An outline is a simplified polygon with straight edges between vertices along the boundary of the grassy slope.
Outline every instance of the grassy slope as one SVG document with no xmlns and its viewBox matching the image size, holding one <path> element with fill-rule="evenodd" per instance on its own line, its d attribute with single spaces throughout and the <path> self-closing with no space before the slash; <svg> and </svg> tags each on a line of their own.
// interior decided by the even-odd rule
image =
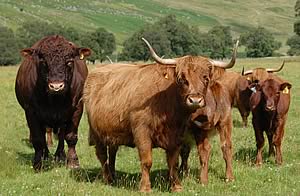
<svg viewBox="0 0 300 196">
<path fill-rule="evenodd" d="M 85 115 L 81 122 L 77 149 L 82 168 L 81 170 L 74 172 L 50 162 L 46 171 L 36 174 L 31 167 L 31 161 L 33 154 L 33 149 L 27 144 L 28 130 L 22 109 L 17 103 L 14 93 L 14 82 L 17 66 L 13 67 L 0 67 L 0 101 L 1 109 L 0 116 L 1 120 L 0 127 L 0 193 L 4 195 L 59 195 L 105 195 L 139 195 L 138 191 L 140 167 L 136 149 L 122 147 L 117 156 L 117 176 L 118 180 L 114 186 L 105 185 L 101 179 L 96 179 L 100 169 L 100 164 L 96 158 L 93 147 L 89 147 L 87 140 L 88 125 Z M 300 87 L 297 79 L 300 73 L 298 67 L 300 59 L 288 59 L 286 66 L 280 75 L 292 83 L 292 100 L 283 145 L 284 165 L 278 168 L 274 163 L 274 159 L 264 157 L 265 164 L 259 169 L 255 168 L 253 164 L 255 156 L 255 145 L 254 132 L 252 126 L 246 129 L 241 128 L 241 119 L 235 109 L 233 113 L 234 125 L 233 133 L 234 157 L 233 167 L 236 181 L 228 184 L 223 181 L 224 175 L 224 162 L 222 158 L 218 137 L 211 138 L 212 150 L 209 165 L 209 185 L 205 186 L 198 185 L 198 173 L 199 161 L 195 149 L 190 158 L 191 175 L 182 179 L 184 191 L 181 195 L 290 195 L 299 195 L 300 191 L 300 143 L 299 120 L 300 112 L 299 108 L 300 102 Z M 155 148 L 153 158 L 153 164 L 151 176 L 153 195 L 158 194 L 168 195 L 168 184 L 166 180 L 167 168 L 164 151 Z M 281 58 L 251 60 L 247 59 L 239 60 L 234 70 L 238 71 L 244 66 L 249 69 L 258 66 L 276 67 L 282 63 Z M 50 149 L 52 154 L 56 151 L 54 147 Z M 269 146 L 265 145 L 265 153 Z"/>
<path fill-rule="evenodd" d="M 82 30 L 90 30 L 99 27 L 104 27 L 116 35 L 118 44 L 121 44 L 123 40 L 129 37 L 132 33 L 148 23 L 152 23 L 161 17 L 168 14 L 176 14 L 179 20 L 185 21 L 187 24 L 199 26 L 201 30 L 206 31 L 216 24 L 222 24 L 231 26 L 235 36 L 252 27 L 263 26 L 275 34 L 277 39 L 285 43 L 286 39 L 293 34 L 294 10 L 295 0 L 273 0 L 269 1 L 253 0 L 245 0 L 241 1 L 233 0 L 204 0 L 200 2 L 196 0 L 185 1 L 179 0 L 116 0 L 89 1 L 85 0 L 53 0 L 49 1 L 31 0 L 4 0 L 0 2 L 0 24 L 8 26 L 15 29 L 26 20 L 38 19 L 47 21 L 58 22 L 68 26 L 73 26 Z M 286 51 L 286 46 L 280 50 Z M 24 9 L 21 13 L 20 8 Z"/>
</svg>

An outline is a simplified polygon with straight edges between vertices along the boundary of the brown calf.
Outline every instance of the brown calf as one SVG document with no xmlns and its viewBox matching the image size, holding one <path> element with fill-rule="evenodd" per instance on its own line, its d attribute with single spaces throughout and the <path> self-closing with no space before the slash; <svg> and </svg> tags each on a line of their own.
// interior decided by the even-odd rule
<svg viewBox="0 0 300 196">
<path fill-rule="evenodd" d="M 263 132 L 266 132 L 269 144 L 269 155 L 275 154 L 277 164 L 282 164 L 282 157 L 281 146 L 282 140 L 284 133 L 284 127 L 287 119 L 287 115 L 290 103 L 290 92 L 291 84 L 287 82 L 282 82 L 277 79 L 267 79 L 263 81 L 256 84 L 252 84 L 252 88 L 253 92 L 250 98 L 250 104 L 253 117 L 252 121 L 255 132 L 256 142 L 257 148 L 256 165 L 258 166 L 262 164 L 262 152 L 264 144 L 264 139 Z M 276 151 L 274 151 L 274 146 L 275 148 Z"/>
</svg>

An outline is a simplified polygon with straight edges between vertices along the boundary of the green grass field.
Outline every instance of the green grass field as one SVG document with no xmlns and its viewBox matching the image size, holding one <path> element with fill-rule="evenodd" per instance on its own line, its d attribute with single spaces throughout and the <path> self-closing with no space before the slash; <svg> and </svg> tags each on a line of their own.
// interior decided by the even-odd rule
<svg viewBox="0 0 300 196">
<path fill-rule="evenodd" d="M 47 168 L 39 173 L 35 173 L 31 166 L 31 161 L 34 151 L 28 143 L 28 130 L 23 111 L 16 101 L 14 90 L 14 82 L 18 66 L 0 67 L 0 102 L 1 108 L 0 117 L 1 121 L 0 126 L 0 195 L 140 195 L 138 190 L 140 175 L 140 165 L 136 149 L 122 147 L 118 153 L 116 165 L 117 173 L 117 182 L 111 186 L 104 183 L 100 174 L 100 164 L 95 155 L 94 148 L 87 145 L 88 126 L 86 116 L 82 118 L 79 130 L 79 139 L 77 150 L 81 165 L 81 170 L 72 171 L 51 161 L 46 162 Z M 300 72 L 299 68 L 300 58 L 288 58 L 284 70 L 278 74 L 292 83 L 292 100 L 283 143 L 283 165 L 279 167 L 275 165 L 274 158 L 268 158 L 264 155 L 264 165 L 259 169 L 254 166 L 255 152 L 256 151 L 254 133 L 252 126 L 246 129 L 241 128 L 241 119 L 236 110 L 233 111 L 234 128 L 233 133 L 234 160 L 233 165 L 235 181 L 231 183 L 224 183 L 225 171 L 225 165 L 219 144 L 218 136 L 211 138 L 212 150 L 209 165 L 209 183 L 206 187 L 199 184 L 198 177 L 199 160 L 195 148 L 194 148 L 190 157 L 190 175 L 182 178 L 184 191 L 177 195 L 296 195 L 300 195 L 300 119 L 300 91 L 299 78 Z M 160 149 L 154 149 L 153 154 L 153 166 L 151 170 L 151 179 L 153 191 L 152 195 L 171 195 L 168 190 L 168 183 L 166 179 L 167 171 L 167 166 L 164 152 Z M 272 58 L 268 59 L 238 59 L 237 64 L 234 70 L 239 71 L 244 66 L 248 69 L 258 66 L 269 67 L 278 67 L 281 63 L 283 58 Z M 55 153 L 56 141 L 54 147 L 50 148 L 51 154 Z M 266 144 L 265 151 L 266 156 L 268 147 Z"/>
<path fill-rule="evenodd" d="M 180 0 L 79 0 L 52 0 L 48 1 L 34 0 L 27 0 L 23 1 L 17 0 L 4 0 L 0 2 L 0 25 L 7 26 L 15 30 L 28 20 L 38 20 L 57 23 L 67 26 L 71 26 L 83 31 L 89 31 L 97 28 L 102 27 L 115 34 L 117 40 L 117 44 L 121 45 L 123 41 L 129 37 L 136 31 L 145 25 L 157 21 L 162 17 L 169 14 L 175 14 L 179 20 L 183 21 L 188 24 L 199 27 L 202 31 L 206 32 L 214 26 L 219 24 L 231 26 L 235 38 L 252 27 L 263 26 L 275 35 L 276 39 L 282 42 L 283 46 L 279 52 L 286 52 L 287 48 L 285 45 L 286 40 L 293 35 L 293 25 L 295 20 L 294 13 L 295 0 L 274 0 L 270 1 L 248 0 L 239 1 L 237 0 L 189 0 L 188 2 Z"/>
</svg>

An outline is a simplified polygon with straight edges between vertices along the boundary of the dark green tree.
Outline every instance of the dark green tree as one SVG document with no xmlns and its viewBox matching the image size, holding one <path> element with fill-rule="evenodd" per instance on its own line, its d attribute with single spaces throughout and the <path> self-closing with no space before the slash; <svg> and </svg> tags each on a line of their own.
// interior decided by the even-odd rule
<svg viewBox="0 0 300 196">
<path fill-rule="evenodd" d="M 141 36 L 147 39 L 151 44 L 157 53 L 159 55 L 165 58 L 169 58 L 186 55 L 188 54 L 193 55 L 197 55 L 201 51 L 198 45 L 198 41 L 197 36 L 194 29 L 190 27 L 182 22 L 178 21 L 174 15 L 169 15 L 157 22 L 152 25 L 148 25 L 134 34 L 130 38 L 125 41 L 123 45 L 124 47 L 121 54 L 121 60 L 142 60 L 146 61 L 150 58 L 149 51 L 146 47 L 145 43 L 141 40 Z"/>
<path fill-rule="evenodd" d="M 84 35 L 81 40 L 81 42 L 85 47 L 89 47 L 93 52 L 91 56 L 88 59 L 94 63 L 97 60 L 103 61 L 115 51 L 116 47 L 115 37 L 114 35 L 103 28 L 98 28 L 93 32 L 89 32 Z"/>
<path fill-rule="evenodd" d="M 300 0 L 297 0 L 296 4 L 294 8 L 295 8 L 295 12 L 296 20 L 294 24 L 294 33 L 297 34 L 288 39 L 286 44 L 290 47 L 290 48 L 287 53 L 289 55 L 300 55 Z"/>
<path fill-rule="evenodd" d="M 287 40 L 287 44 L 288 46 L 289 44 L 290 48 L 287 53 L 287 54 L 292 56 L 295 55 L 300 55 L 300 37 L 299 35 L 295 35 L 293 36 Z"/>
<path fill-rule="evenodd" d="M 189 54 L 192 55 L 197 55 L 199 52 L 199 48 L 197 45 L 197 40 L 194 35 L 193 32 L 192 28 L 190 27 L 186 24 L 182 22 L 177 20 L 175 15 L 168 15 L 153 25 L 153 28 L 156 29 L 163 28 L 166 33 L 171 45 L 172 56 L 181 56 Z"/>
<path fill-rule="evenodd" d="M 0 48 L 3 49 L 0 54 L 0 65 L 13 65 L 17 64 L 20 60 L 19 50 L 18 47 L 14 33 L 12 30 L 6 27 L 1 27 L 0 25 Z"/>
<path fill-rule="evenodd" d="M 125 60 L 129 61 L 140 60 L 147 61 L 150 57 L 149 49 L 147 48 L 145 44 L 142 40 L 141 38 L 143 37 L 147 39 L 155 50 L 158 55 L 165 57 L 170 57 L 171 55 L 171 51 L 170 42 L 167 37 L 166 33 L 161 29 L 154 30 L 154 29 L 148 27 L 137 32 L 123 43 L 124 47 L 122 52 L 120 56 L 120 60 Z"/>
<path fill-rule="evenodd" d="M 38 21 L 30 21 L 25 23 L 21 26 L 21 27 L 17 29 L 16 34 L 18 38 L 18 40 L 20 44 L 20 48 L 23 48 L 30 47 L 36 42 L 46 36 L 53 35 L 61 35 L 65 37 L 68 40 L 78 45 L 81 45 L 81 36 L 82 38 L 81 32 L 77 31 L 75 28 L 71 27 L 65 27 L 55 23 L 50 23 Z"/>
<path fill-rule="evenodd" d="M 233 44 L 231 32 L 230 27 L 226 26 L 216 26 L 209 30 L 208 33 L 208 41 L 209 55 L 211 58 L 215 58 L 222 59 L 230 56 L 232 51 L 231 50 L 233 46 Z"/>
<path fill-rule="evenodd" d="M 20 45 L 21 43 L 21 48 L 25 48 L 30 47 L 36 42 L 46 36 L 56 34 L 63 35 L 64 28 L 61 26 L 57 24 L 51 24 L 46 22 L 36 21 L 29 21 L 24 23 L 21 27 L 17 29 L 16 34 L 19 40 Z"/>
<path fill-rule="evenodd" d="M 241 39 L 241 45 L 243 45 L 247 48 L 245 49 L 246 53 L 246 57 L 268 57 L 273 55 L 275 50 L 279 49 L 281 47 L 281 43 L 275 40 L 274 36 L 268 31 L 264 28 L 262 27 L 258 27 L 251 31 L 241 34 L 240 41 Z"/>
</svg>

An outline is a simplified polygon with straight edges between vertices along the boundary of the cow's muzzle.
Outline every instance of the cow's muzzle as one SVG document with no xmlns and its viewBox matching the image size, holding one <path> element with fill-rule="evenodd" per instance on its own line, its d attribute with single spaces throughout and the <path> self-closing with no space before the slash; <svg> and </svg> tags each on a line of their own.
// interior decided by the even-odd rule
<svg viewBox="0 0 300 196">
<path fill-rule="evenodd" d="M 186 99 L 186 105 L 191 108 L 194 109 L 200 108 L 205 106 L 205 101 L 203 96 L 193 95 L 189 95 Z"/>
<path fill-rule="evenodd" d="M 63 91 L 65 86 L 64 82 L 50 82 L 49 84 L 48 82 L 48 87 L 50 91 L 54 92 L 58 92 Z"/>
<path fill-rule="evenodd" d="M 265 108 L 266 111 L 271 112 L 275 111 L 276 109 L 274 105 L 267 105 Z"/>
</svg>

